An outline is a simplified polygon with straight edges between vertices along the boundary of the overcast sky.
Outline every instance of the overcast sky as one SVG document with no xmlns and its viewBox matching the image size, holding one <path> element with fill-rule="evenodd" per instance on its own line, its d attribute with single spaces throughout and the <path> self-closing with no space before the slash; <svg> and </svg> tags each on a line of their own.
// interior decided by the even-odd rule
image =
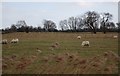
<svg viewBox="0 0 120 76">
<path fill-rule="evenodd" d="M 0 28 L 10 27 L 12 23 L 13 24 L 14 24 L 19 20 L 25 20 L 28 25 L 36 26 L 40 26 L 43 27 L 42 23 L 43 19 L 48 19 L 53 21 L 58 25 L 60 20 L 63 20 L 69 18 L 67 17 L 75 16 L 79 16 L 84 14 L 85 12 L 90 11 L 95 11 L 99 13 L 108 12 L 112 14 L 113 16 L 113 20 L 115 23 L 118 22 L 118 2 L 87 2 L 83 1 L 85 2 L 4 2 L 2 3 L 2 7 L 1 6 L 0 8 L 2 8 L 2 20 L 1 19 L 0 21 L 2 21 L 2 25 Z"/>
</svg>

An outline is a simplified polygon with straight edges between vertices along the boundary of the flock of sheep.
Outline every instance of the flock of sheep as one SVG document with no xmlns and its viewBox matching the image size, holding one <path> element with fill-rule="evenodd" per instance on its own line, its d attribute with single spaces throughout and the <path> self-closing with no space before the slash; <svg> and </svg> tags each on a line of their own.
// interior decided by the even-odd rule
<svg viewBox="0 0 120 76">
<path fill-rule="evenodd" d="M 89 46 L 90 48 L 90 42 L 88 41 L 82 41 L 81 47 L 82 46 Z M 17 38 L 13 39 L 9 42 L 12 43 L 18 43 L 19 41 L 19 39 Z M 8 44 L 8 40 L 7 39 L 3 39 L 0 43 L 4 44 Z M 51 46 L 53 48 L 51 49 L 56 48 L 59 46 L 59 43 L 57 42 Z M 115 39 L 117 39 L 119 37 L 115 35 L 115 36 L 112 37 Z M 77 36 L 77 39 L 81 39 L 82 37 L 81 36 Z"/>
<path fill-rule="evenodd" d="M 57 42 L 56 42 L 52 44 L 49 49 L 53 50 L 59 48 L 60 44 Z M 82 41 L 81 46 L 84 47 L 90 47 L 90 42 L 86 40 L 84 41 Z M 119 37 L 116 35 L 114 35 L 113 38 L 116 39 Z M 77 36 L 77 39 L 81 39 L 82 37 L 81 36 Z M 38 51 L 38 50 L 37 49 L 37 51 Z"/>
<path fill-rule="evenodd" d="M 90 42 L 88 41 L 82 41 L 81 47 L 82 46 L 89 46 L 90 48 Z M 117 39 L 119 37 L 115 35 L 115 36 L 112 37 L 115 39 Z M 77 36 L 77 39 L 81 39 L 82 37 L 81 36 Z"/>
<path fill-rule="evenodd" d="M 19 39 L 17 38 L 13 39 L 9 42 L 12 43 L 18 43 L 19 41 Z M 8 40 L 7 39 L 3 39 L 0 43 L 4 44 L 8 44 Z"/>
<path fill-rule="evenodd" d="M 115 63 L 111 63 L 115 66 L 115 64 L 116 64 L 119 59 L 118 55 L 117 55 L 113 52 L 109 51 L 111 52 L 105 52 L 104 55 L 96 56 L 90 59 L 85 58 L 87 59 L 85 59 L 81 57 L 76 55 L 68 53 L 65 53 L 65 55 L 59 55 L 61 56 L 54 54 L 55 55 L 51 55 L 51 57 L 45 57 L 42 59 L 46 62 L 49 62 L 51 58 L 51 61 L 61 62 L 63 61 L 66 63 L 62 64 L 61 63 L 59 64 L 58 62 L 57 66 L 62 66 L 60 67 L 64 66 L 64 64 L 66 65 L 71 64 L 69 65 L 80 66 L 83 70 L 79 73 L 83 72 L 84 73 L 85 71 L 85 74 L 87 70 L 90 69 L 90 66 L 95 67 L 95 69 L 106 65 L 103 63 L 107 63 L 106 60 L 106 59 L 110 60 L 111 59 L 115 60 L 116 63 L 114 64 Z M 25 69 L 28 65 L 32 64 L 34 61 L 35 60 L 37 59 L 37 56 L 33 55 L 33 56 L 28 57 L 30 58 L 19 57 L 21 58 L 17 61 L 19 62 L 15 62 L 11 61 L 12 64 L 10 65 L 16 65 L 15 69 L 16 68 L 17 69 L 21 69 L 21 70 Z M 5 56 L 3 59 L 4 64 L 3 65 L 2 64 L 3 68 L 8 68 L 9 64 L 8 63 L 9 60 L 14 60 L 18 57 L 15 55 L 12 56 L 7 58 Z M 7 39 L 5 39 L 1 40 L 1 44 L 16 43 L 20 42 L 19 41 L 19 39 L 18 38 L 14 38 L 16 39 L 12 39 L 9 43 Z M 59 42 L 56 42 L 54 43 L 50 46 L 51 51 L 52 50 L 56 49 L 54 48 L 59 48 L 60 45 Z M 87 40 L 83 41 L 82 40 L 81 46 L 84 47 L 90 47 L 90 42 Z M 38 47 L 36 50 L 37 52 L 42 53 L 42 52 Z M 112 36 L 112 38 L 116 39 L 119 37 L 115 35 L 116 36 Z M 110 67 L 110 69 L 105 67 L 105 71 L 107 69 L 108 71 L 112 69 Z M 78 39 L 79 39 L 83 38 L 80 36 L 75 37 Z M 50 68 L 48 67 L 47 67 L 48 69 Z M 100 63 L 102 64 L 99 64 Z"/>
</svg>

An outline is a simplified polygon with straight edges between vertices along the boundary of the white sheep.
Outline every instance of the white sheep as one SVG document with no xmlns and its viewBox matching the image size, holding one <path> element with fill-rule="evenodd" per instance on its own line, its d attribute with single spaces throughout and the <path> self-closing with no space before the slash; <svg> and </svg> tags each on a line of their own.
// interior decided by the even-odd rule
<svg viewBox="0 0 120 76">
<path fill-rule="evenodd" d="M 90 46 L 90 45 L 89 41 L 83 41 L 81 45 L 84 46 Z"/>
<path fill-rule="evenodd" d="M 40 53 L 42 53 L 42 51 L 38 48 L 35 50 Z"/>
<path fill-rule="evenodd" d="M 115 39 L 117 39 L 119 37 L 115 35 L 115 36 L 112 37 Z"/>
<path fill-rule="evenodd" d="M 81 39 L 81 36 L 77 36 L 77 39 Z"/>
<path fill-rule="evenodd" d="M 2 44 L 7 44 L 7 42 L 8 44 L 7 39 L 3 39 L 2 42 Z"/>
<path fill-rule="evenodd" d="M 18 43 L 19 41 L 19 39 L 17 37 L 16 39 L 12 39 L 11 42 L 12 43 Z"/>
</svg>

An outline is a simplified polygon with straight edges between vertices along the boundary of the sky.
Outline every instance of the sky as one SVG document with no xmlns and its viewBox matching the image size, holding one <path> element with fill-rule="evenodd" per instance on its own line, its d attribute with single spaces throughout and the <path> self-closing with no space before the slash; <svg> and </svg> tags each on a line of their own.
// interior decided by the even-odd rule
<svg viewBox="0 0 120 76">
<path fill-rule="evenodd" d="M 1 22 L 0 23 L 2 23 L 0 27 L 0 28 L 4 28 L 9 27 L 13 24 L 17 24 L 15 23 L 20 20 L 25 20 L 27 24 L 27 25 L 32 26 L 30 25 L 35 26 L 39 26 L 43 27 L 43 23 L 42 25 L 44 19 L 51 20 L 55 22 L 58 27 L 58 25 L 60 20 L 68 19 L 69 17 L 74 16 L 74 17 L 83 15 L 85 12 L 90 11 L 95 11 L 99 13 L 109 12 L 110 13 L 113 15 L 113 20 L 115 23 L 118 22 L 118 2 L 89 2 L 85 1 L 81 2 L 53 2 L 55 1 L 51 2 L 16 2 L 12 1 L 14 2 L 2 2 L 2 6 L 1 6 L 0 7 L 1 8 L 2 8 L 2 16 L 0 15 L 2 18 L 2 20 L 0 19 Z M 0 2 L 0 6 L 1 4 Z M 59 30 L 59 27 L 58 28 Z"/>
</svg>

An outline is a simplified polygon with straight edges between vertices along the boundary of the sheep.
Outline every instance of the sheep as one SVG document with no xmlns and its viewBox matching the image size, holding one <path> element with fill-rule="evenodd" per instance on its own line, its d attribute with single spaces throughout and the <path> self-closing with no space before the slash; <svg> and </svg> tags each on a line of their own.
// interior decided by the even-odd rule
<svg viewBox="0 0 120 76">
<path fill-rule="evenodd" d="M 59 62 L 64 60 L 64 58 L 63 57 L 59 57 L 58 55 L 56 62 Z"/>
<path fill-rule="evenodd" d="M 53 50 L 58 47 L 56 45 L 52 45 L 51 44 L 50 49 Z"/>
<path fill-rule="evenodd" d="M 15 39 L 12 39 L 10 43 L 15 43 Z"/>
<path fill-rule="evenodd" d="M 38 48 L 35 50 L 40 53 L 42 53 L 42 51 Z"/>
<path fill-rule="evenodd" d="M 77 36 L 77 39 L 81 39 L 81 36 Z"/>
<path fill-rule="evenodd" d="M 50 46 L 50 49 L 53 50 L 56 48 L 59 48 L 59 44 L 60 43 L 56 42 Z"/>
<path fill-rule="evenodd" d="M 3 39 L 2 42 L 2 44 L 7 44 L 7 42 L 8 44 L 7 39 Z"/>
<path fill-rule="evenodd" d="M 90 45 L 89 41 L 83 41 L 81 45 L 84 46 L 90 46 Z"/>
<path fill-rule="evenodd" d="M 69 56 L 69 53 L 65 53 L 66 56 Z"/>
<path fill-rule="evenodd" d="M 57 45 L 51 45 L 52 48 L 57 48 Z"/>
<path fill-rule="evenodd" d="M 55 42 L 55 45 L 59 46 L 59 43 L 57 42 Z"/>
<path fill-rule="evenodd" d="M 115 36 L 112 37 L 115 39 L 117 39 L 119 37 L 115 35 Z"/>
<path fill-rule="evenodd" d="M 11 42 L 12 43 L 18 43 L 19 41 L 19 39 L 17 37 L 16 39 L 12 39 Z"/>
<path fill-rule="evenodd" d="M 34 59 L 38 56 L 32 55 L 32 57 L 30 58 Z"/>
</svg>

